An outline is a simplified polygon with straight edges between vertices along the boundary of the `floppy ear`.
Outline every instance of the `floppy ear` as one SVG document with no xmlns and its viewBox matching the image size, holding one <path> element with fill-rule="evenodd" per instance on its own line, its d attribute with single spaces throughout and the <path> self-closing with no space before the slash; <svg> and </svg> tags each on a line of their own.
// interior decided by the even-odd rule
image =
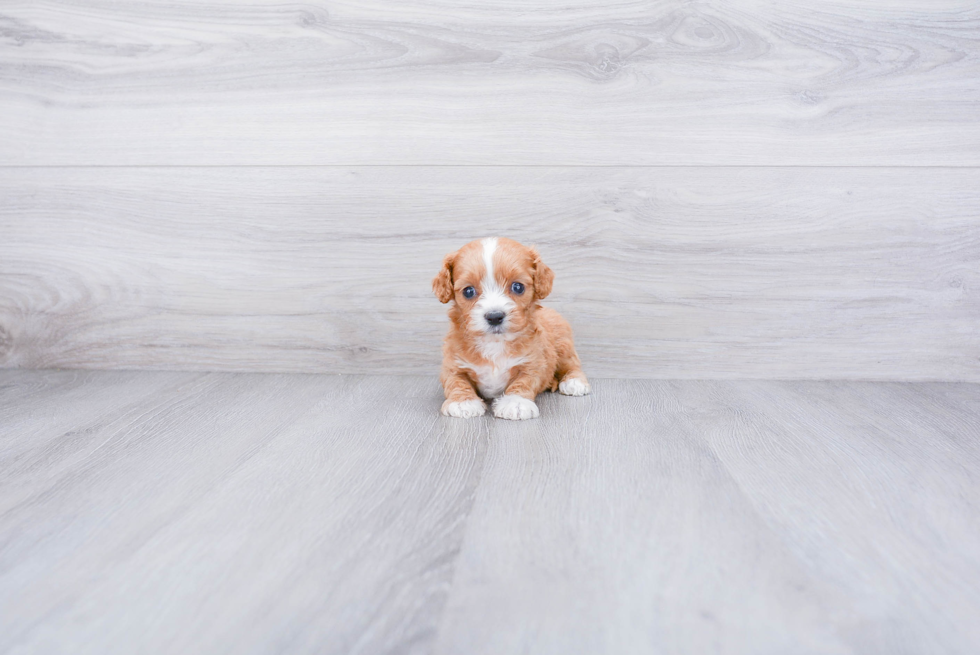
<svg viewBox="0 0 980 655">
<path fill-rule="evenodd" d="M 533 279 L 535 298 L 542 299 L 548 296 L 551 292 L 554 279 L 554 272 L 546 265 L 541 260 L 539 255 L 536 250 L 532 248 L 533 262 Z"/>
<path fill-rule="evenodd" d="M 457 253 L 456 251 L 445 256 L 443 266 L 432 282 L 433 291 L 438 300 L 443 303 L 447 303 L 453 298 L 454 294 L 452 278 L 452 269 Z"/>
</svg>

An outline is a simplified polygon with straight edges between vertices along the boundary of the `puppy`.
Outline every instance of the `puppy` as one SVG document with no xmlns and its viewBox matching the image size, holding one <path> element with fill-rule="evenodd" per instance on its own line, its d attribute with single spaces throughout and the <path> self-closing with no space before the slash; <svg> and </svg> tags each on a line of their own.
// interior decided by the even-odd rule
<svg viewBox="0 0 980 655">
<path fill-rule="evenodd" d="M 493 400 L 493 414 L 499 418 L 518 420 L 539 417 L 539 410 L 534 401 L 537 394 L 547 389 L 574 396 L 589 394 L 590 387 L 575 350 L 570 325 L 556 312 L 537 303 L 551 292 L 554 272 L 542 262 L 536 250 L 506 238 L 488 238 L 471 242 L 445 257 L 442 268 L 432 282 L 434 294 L 443 303 L 453 302 L 448 313 L 452 324 L 444 343 L 441 379 L 446 399 L 441 408 L 442 415 L 464 418 L 482 416 L 486 411 L 485 400 Z"/>
</svg>

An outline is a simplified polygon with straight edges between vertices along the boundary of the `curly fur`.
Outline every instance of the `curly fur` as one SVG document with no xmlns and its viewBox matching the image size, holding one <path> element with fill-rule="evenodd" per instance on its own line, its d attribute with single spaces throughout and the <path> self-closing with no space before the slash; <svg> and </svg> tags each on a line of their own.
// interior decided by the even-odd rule
<svg viewBox="0 0 980 655">
<path fill-rule="evenodd" d="M 533 399 L 544 390 L 559 390 L 570 395 L 583 395 L 589 392 L 589 385 L 575 350 L 571 327 L 559 313 L 538 303 L 552 291 L 554 273 L 542 260 L 535 249 L 506 238 L 490 238 L 471 242 L 444 258 L 443 265 L 431 284 L 435 295 L 443 303 L 452 303 L 448 313 L 451 323 L 445 342 L 441 377 L 446 399 L 442 409 L 445 415 L 465 417 L 482 414 L 476 401 L 499 399 L 494 406 L 494 414 L 503 418 L 531 418 L 539 415 Z M 490 311 L 503 311 L 505 316 L 502 326 L 491 326 L 485 318 Z M 523 294 L 514 293 L 513 282 L 521 282 L 526 287 Z M 473 287 L 477 293 L 469 300 L 462 293 L 468 287 Z M 513 397 L 531 400 L 530 405 Z"/>
</svg>

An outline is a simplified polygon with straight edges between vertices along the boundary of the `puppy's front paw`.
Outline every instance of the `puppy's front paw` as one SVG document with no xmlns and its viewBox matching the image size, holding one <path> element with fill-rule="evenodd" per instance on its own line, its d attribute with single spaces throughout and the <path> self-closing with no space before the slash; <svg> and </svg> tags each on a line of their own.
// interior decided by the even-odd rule
<svg viewBox="0 0 980 655">
<path fill-rule="evenodd" d="M 441 413 L 446 416 L 461 418 L 472 418 L 484 415 L 486 411 L 486 406 L 483 400 L 476 398 L 463 401 L 451 401 L 447 399 L 443 404 L 441 409 Z"/>
<path fill-rule="evenodd" d="M 572 396 L 581 396 L 589 394 L 591 389 L 588 382 L 579 378 L 564 378 L 559 385 L 559 392 L 562 394 Z"/>
<path fill-rule="evenodd" d="M 516 395 L 506 395 L 496 399 L 493 405 L 493 412 L 495 417 L 511 420 L 523 420 L 539 417 L 539 411 L 537 406 L 532 400 Z"/>
</svg>

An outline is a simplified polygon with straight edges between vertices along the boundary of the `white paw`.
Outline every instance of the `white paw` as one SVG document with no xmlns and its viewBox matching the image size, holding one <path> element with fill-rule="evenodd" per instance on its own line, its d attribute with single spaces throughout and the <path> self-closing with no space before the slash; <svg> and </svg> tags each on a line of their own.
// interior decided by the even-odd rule
<svg viewBox="0 0 980 655">
<path fill-rule="evenodd" d="M 591 389 L 589 383 L 579 378 L 564 378 L 559 385 L 559 392 L 562 394 L 572 396 L 581 396 L 589 394 Z"/>
<path fill-rule="evenodd" d="M 441 413 L 446 416 L 461 418 L 472 418 L 484 415 L 486 411 L 486 406 L 483 400 L 477 398 L 463 401 L 455 402 L 448 400 L 444 402 L 441 409 Z"/>
<path fill-rule="evenodd" d="M 539 411 L 537 406 L 532 400 L 516 395 L 505 395 L 496 399 L 493 405 L 493 412 L 495 417 L 511 420 L 523 420 L 539 417 Z"/>
</svg>

